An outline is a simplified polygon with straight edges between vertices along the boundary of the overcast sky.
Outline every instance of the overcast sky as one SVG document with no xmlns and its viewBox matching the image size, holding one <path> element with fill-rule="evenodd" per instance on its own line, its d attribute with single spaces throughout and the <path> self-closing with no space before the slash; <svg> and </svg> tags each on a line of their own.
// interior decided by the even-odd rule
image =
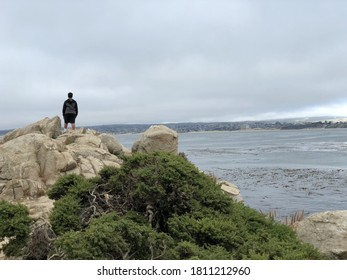
<svg viewBox="0 0 347 280">
<path fill-rule="evenodd" d="M 71 90 L 79 106 L 80 113 L 76 122 L 77 126 L 102 124 L 258 120 L 279 118 L 330 115 L 335 116 L 347 116 L 347 1 L 331 0 L 272 0 L 65 0 L 0 0 L 0 79 L 1 109 L 0 130 L 21 127 L 46 117 L 61 116 L 62 104 Z"/>
</svg>

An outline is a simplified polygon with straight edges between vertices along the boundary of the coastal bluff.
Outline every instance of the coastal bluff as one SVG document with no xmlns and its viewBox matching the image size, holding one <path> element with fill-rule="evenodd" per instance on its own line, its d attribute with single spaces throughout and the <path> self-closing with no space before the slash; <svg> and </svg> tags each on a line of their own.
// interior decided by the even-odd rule
<svg viewBox="0 0 347 280">
<path fill-rule="evenodd" d="M 78 129 L 65 133 L 61 133 L 61 119 L 57 116 L 52 118 L 45 118 L 26 127 L 14 130 L 0 137 L 0 199 L 16 203 L 21 203 L 27 206 L 31 217 L 37 221 L 41 219 L 47 220 L 54 201 L 48 198 L 47 192 L 60 176 L 70 174 L 77 174 L 89 178 L 95 177 L 104 166 L 112 166 L 119 168 L 123 163 L 122 158 L 134 152 L 144 152 L 163 151 L 178 154 L 178 136 L 176 132 L 163 125 L 150 127 L 133 146 L 131 151 L 121 144 L 114 135 L 99 132 L 84 128 Z M 346 212 L 344 212 L 305 218 L 297 227 L 298 236 L 304 242 L 310 243 L 333 258 L 342 259 L 347 259 L 347 241 Z M 221 189 L 238 201 L 242 200 L 240 192 L 237 187 L 228 182 L 220 181 Z M 331 224 L 334 220 L 333 227 L 321 226 L 325 220 L 325 225 Z M 336 240 L 335 244 L 331 243 Z"/>
<path fill-rule="evenodd" d="M 18 202 L 28 206 L 31 217 L 47 219 L 54 202 L 48 198 L 46 194 L 49 189 L 61 175 L 76 174 L 89 178 L 95 177 L 103 167 L 108 166 L 120 167 L 122 163 L 121 157 L 129 155 L 133 152 L 121 144 L 113 134 L 101 133 L 94 130 L 82 128 L 62 133 L 62 125 L 60 117 L 56 116 L 52 118 L 45 118 L 23 128 L 16 129 L 0 137 L 0 199 L 12 202 Z M 176 132 L 162 125 L 151 126 L 136 143 L 137 149 L 133 147 L 133 151 L 142 152 L 164 151 L 176 154 L 178 153 L 178 137 Z"/>
</svg>

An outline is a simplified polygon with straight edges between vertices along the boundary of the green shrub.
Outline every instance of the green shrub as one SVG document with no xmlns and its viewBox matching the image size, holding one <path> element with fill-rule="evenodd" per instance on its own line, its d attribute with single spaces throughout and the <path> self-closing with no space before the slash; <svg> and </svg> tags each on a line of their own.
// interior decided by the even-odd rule
<svg viewBox="0 0 347 280">
<path fill-rule="evenodd" d="M 53 230 L 59 235 L 71 230 L 72 231 L 79 231 L 82 227 L 82 218 L 78 215 L 81 211 L 81 206 L 79 200 L 73 196 L 69 195 L 63 197 L 57 201 L 54 202 L 54 209 L 50 216 L 50 220 Z"/>
<path fill-rule="evenodd" d="M 7 241 L 2 247 L 2 251 L 9 257 L 13 256 L 15 257 L 22 256 L 23 250 L 27 244 L 29 239 L 31 220 L 29 216 L 29 212 L 26 206 L 19 204 L 14 204 L 4 201 L 0 201 L 0 242 Z"/>
<path fill-rule="evenodd" d="M 181 241 L 183 242 L 179 242 L 175 248 L 176 255 L 176 259 L 183 260 L 181 259 L 198 260 L 223 260 L 232 259 L 232 255 L 225 248 L 221 246 L 208 246 L 206 247 L 197 245 L 197 244 L 185 241 Z"/>
<path fill-rule="evenodd" d="M 184 157 L 165 153 L 154 153 L 150 154 L 135 154 L 125 159 L 120 169 L 109 167 L 102 169 L 99 177 L 87 180 L 75 175 L 61 178 L 50 194 L 57 199 L 50 218 L 54 230 L 58 236 L 54 244 L 55 250 L 62 250 L 64 258 L 69 259 L 318 259 L 323 257 L 313 247 L 300 242 L 291 228 L 268 219 L 262 214 L 242 203 L 236 203 L 223 193 L 213 178 L 201 172 Z"/>
<path fill-rule="evenodd" d="M 117 168 L 113 166 L 105 166 L 99 173 L 99 175 L 102 183 L 103 182 L 107 182 L 110 178 L 118 173 L 118 168 Z"/>
<path fill-rule="evenodd" d="M 126 159 L 120 169 L 111 176 L 109 181 L 110 187 L 117 195 L 122 197 L 126 211 L 131 210 L 147 215 L 150 210 L 153 214 L 152 224 L 164 230 L 166 226 L 166 220 L 174 214 L 180 215 L 191 212 L 194 208 L 199 209 L 207 207 L 226 212 L 230 212 L 230 199 L 224 195 L 213 179 L 199 171 L 194 165 L 182 157 L 164 153 L 155 153 L 151 154 L 136 154 Z"/>
<path fill-rule="evenodd" d="M 88 228 L 84 231 L 70 231 L 58 238 L 55 245 L 63 249 L 65 253 L 65 258 L 70 259 L 117 259 L 121 260 L 128 259 L 154 259 L 159 257 L 164 259 L 169 250 L 165 248 L 169 248 L 173 242 L 171 238 L 163 233 L 158 233 L 146 224 L 137 223 L 126 217 L 121 217 L 114 213 L 109 213 L 92 221 Z"/>
<path fill-rule="evenodd" d="M 65 176 L 60 177 L 57 181 L 51 188 L 48 192 L 48 196 L 50 199 L 57 200 L 64 196 L 68 194 L 80 195 L 87 194 L 90 187 L 90 185 L 88 181 L 82 176 L 74 174 L 70 174 Z"/>
</svg>

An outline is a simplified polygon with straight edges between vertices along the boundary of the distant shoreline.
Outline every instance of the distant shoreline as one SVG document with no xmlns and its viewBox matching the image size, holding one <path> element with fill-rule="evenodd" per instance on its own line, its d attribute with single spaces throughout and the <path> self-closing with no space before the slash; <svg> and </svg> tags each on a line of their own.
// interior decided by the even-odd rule
<svg viewBox="0 0 347 280">
<path fill-rule="evenodd" d="M 340 122 L 332 121 L 299 122 L 295 121 L 291 122 L 285 121 L 286 122 L 274 121 L 245 121 L 241 122 L 208 122 L 186 123 L 166 123 L 165 125 L 179 133 L 198 132 L 244 131 L 259 131 L 296 130 L 319 129 L 347 128 L 347 122 L 341 121 Z M 156 124 L 114 124 L 112 125 L 104 125 L 82 126 L 82 127 L 96 130 L 97 131 L 105 133 L 122 134 L 131 134 L 142 133 L 147 130 L 150 126 Z M 13 130 L 5 129 L 7 130 L 0 130 L 0 138 L 3 135 Z"/>
<path fill-rule="evenodd" d="M 275 122 L 224 122 L 202 123 L 171 123 L 163 124 L 179 133 L 198 132 L 244 131 L 261 131 L 293 130 L 316 129 L 347 128 L 347 122 L 333 122 L 329 121 L 321 122 L 322 121 L 316 122 L 294 123 L 283 122 L 283 123 L 277 121 Z M 130 133 L 131 134 L 142 133 L 148 129 L 152 124 L 140 124 L 122 125 L 116 124 L 114 125 L 88 126 L 88 128 L 107 133 L 122 134 Z"/>
</svg>

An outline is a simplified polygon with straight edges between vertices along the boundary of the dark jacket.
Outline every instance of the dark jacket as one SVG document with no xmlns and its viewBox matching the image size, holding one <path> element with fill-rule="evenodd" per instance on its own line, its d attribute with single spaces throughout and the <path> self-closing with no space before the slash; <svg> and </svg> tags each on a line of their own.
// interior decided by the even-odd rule
<svg viewBox="0 0 347 280">
<path fill-rule="evenodd" d="M 77 117 L 78 113 L 78 107 L 77 102 L 73 99 L 68 99 L 64 102 L 62 111 L 63 115 L 68 114 L 75 114 Z"/>
</svg>

